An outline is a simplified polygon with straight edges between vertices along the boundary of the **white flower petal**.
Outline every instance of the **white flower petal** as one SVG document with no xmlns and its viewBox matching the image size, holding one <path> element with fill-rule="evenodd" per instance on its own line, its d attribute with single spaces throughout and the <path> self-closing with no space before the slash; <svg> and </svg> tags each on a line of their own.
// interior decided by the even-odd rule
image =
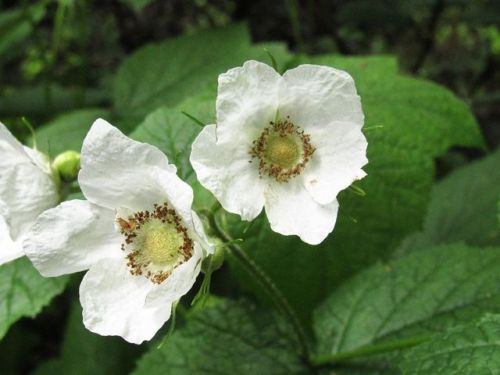
<svg viewBox="0 0 500 375">
<path fill-rule="evenodd" d="M 83 143 L 81 155 L 81 169 L 78 180 L 83 193 L 92 202 L 112 209 L 126 207 L 136 211 L 144 208 L 144 198 L 150 197 L 149 201 L 158 201 L 154 195 L 159 193 L 156 188 L 151 189 L 147 186 L 150 181 L 150 170 L 156 167 L 174 173 L 177 169 L 172 165 L 168 164 L 168 158 L 158 149 L 151 145 L 135 141 L 127 137 L 117 129 L 102 119 L 98 119 L 93 124 Z"/>
<path fill-rule="evenodd" d="M 284 235 L 298 235 L 304 242 L 314 245 L 321 243 L 333 229 L 335 224 L 338 210 L 338 203 L 336 200 L 326 205 L 321 205 L 315 201 L 300 183 L 300 181 L 291 181 L 288 183 L 278 183 L 271 185 L 266 193 L 266 202 L 265 207 L 267 216 L 271 226 L 272 230 Z"/>
<path fill-rule="evenodd" d="M 349 186 L 355 181 L 363 178 L 367 174 L 361 169 L 368 161 L 366 157 L 367 142 L 365 137 L 358 127 L 351 123 L 343 122 L 332 122 L 311 131 L 311 141 L 317 149 L 302 173 L 303 184 L 316 201 L 321 204 L 327 204 L 335 200 L 338 193 Z"/>
<path fill-rule="evenodd" d="M 219 140 L 239 143 L 249 138 L 253 139 L 257 138 L 263 128 L 269 125 L 269 121 L 275 120 L 278 107 L 279 82 L 283 79 L 276 71 L 267 65 L 256 61 L 248 61 L 241 67 L 234 68 L 219 76 L 218 83 L 218 92 L 216 106 L 218 133 Z"/>
<path fill-rule="evenodd" d="M 0 265 L 4 264 L 20 257 L 24 254 L 22 247 L 19 243 L 13 241 L 10 234 L 10 226 L 9 224 L 10 218 L 8 209 L 7 204 L 0 200 Z"/>
<path fill-rule="evenodd" d="M 216 125 L 207 125 L 200 133 L 193 143 L 190 160 L 193 167 L 201 184 L 214 194 L 226 211 L 238 214 L 245 220 L 251 220 L 258 216 L 264 205 L 264 199 L 265 181 L 259 178 L 258 169 L 256 163 L 249 163 L 250 158 L 249 154 L 250 146 L 227 143 L 216 142 Z"/>
<path fill-rule="evenodd" d="M 332 121 L 339 121 L 350 122 L 362 126 L 364 118 L 359 97 L 356 92 L 354 81 L 348 73 L 330 67 L 314 65 L 301 65 L 296 68 L 287 71 L 283 76 L 283 81 L 280 92 L 280 105 L 279 110 L 281 116 L 290 116 L 290 120 L 296 125 L 308 131 L 310 127 L 321 127 Z"/>
<path fill-rule="evenodd" d="M 153 188 L 158 196 L 154 202 L 158 204 L 165 203 L 165 201 L 175 208 L 178 214 L 182 217 L 185 222 L 190 224 L 192 222 L 191 209 L 193 201 L 193 191 L 190 185 L 183 181 L 174 173 L 170 171 L 157 168 L 151 168 L 148 172 L 147 178 L 149 179 L 148 186 L 142 189 L 146 192 Z M 149 200 L 145 196 L 142 200 L 143 204 Z M 140 195 L 145 195 L 142 191 Z M 151 207 L 143 207 L 147 209 Z"/>
<path fill-rule="evenodd" d="M 111 210 L 94 205 L 88 201 L 78 200 L 70 200 L 41 214 L 23 244 L 24 250 L 34 265 L 43 276 L 57 276 L 85 270 L 105 258 L 124 257 L 120 247 L 123 238 L 114 228 L 115 213 Z"/>
<path fill-rule="evenodd" d="M 19 239 L 22 235 L 30 229 L 37 216 L 45 210 L 56 205 L 59 199 L 56 186 L 50 176 L 41 171 L 38 167 L 29 162 L 19 164 L 2 170 L 2 175 L 0 179 L 0 198 L 8 204 L 11 218 L 11 234 L 14 240 Z"/>
<path fill-rule="evenodd" d="M 94 265 L 86 274 L 80 286 L 80 299 L 83 309 L 83 318 L 85 326 L 90 330 L 101 335 L 117 335 L 132 343 L 139 344 L 146 340 L 150 340 L 170 317 L 172 304 L 175 302 L 191 288 L 195 281 L 200 269 L 201 257 L 201 250 L 195 245 L 195 253 L 189 261 L 176 268 L 172 275 L 162 284 L 156 285 L 144 277 L 131 275 L 129 269 L 124 260 L 104 260 Z"/>
<path fill-rule="evenodd" d="M 2 169 L 9 165 L 19 162 L 27 161 L 29 158 L 25 151 L 23 146 L 10 132 L 0 121 L 0 154 L 3 156 L 0 159 L 0 169 Z"/>
<path fill-rule="evenodd" d="M 47 156 L 34 149 L 28 148 L 30 147 L 23 146 L 25 152 L 31 160 L 33 162 L 37 165 L 39 169 L 40 169 L 47 174 L 51 176 L 52 173 L 50 165 L 50 162 Z"/>
<path fill-rule="evenodd" d="M 59 200 L 57 188 L 46 166 L 41 163 L 39 154 L 32 150 L 28 154 L 27 150 L 10 133 L 0 122 L 0 199 L 8 205 L 10 216 L 10 231 L 13 241 L 21 241 L 23 234 L 29 230 L 37 216 L 46 209 L 55 206 Z"/>
<path fill-rule="evenodd" d="M 155 306 L 160 309 L 164 307 L 165 304 L 170 304 L 177 301 L 192 288 L 201 269 L 201 265 L 203 258 L 203 250 L 199 244 L 195 242 L 194 245 L 192 257 L 186 262 L 177 267 L 169 277 L 157 288 L 151 291 L 146 301 L 146 307 L 154 308 Z"/>
</svg>

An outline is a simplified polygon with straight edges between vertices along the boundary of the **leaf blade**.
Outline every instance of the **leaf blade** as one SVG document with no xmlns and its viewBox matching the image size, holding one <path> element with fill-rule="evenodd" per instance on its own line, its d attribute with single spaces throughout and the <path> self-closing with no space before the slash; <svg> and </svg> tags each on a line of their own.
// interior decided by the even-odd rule
<svg viewBox="0 0 500 375">
<path fill-rule="evenodd" d="M 298 357 L 294 348 L 272 320 L 267 316 L 263 315 L 252 306 L 246 303 L 239 303 L 225 300 L 190 317 L 185 327 L 176 330 L 160 349 L 153 349 L 140 360 L 134 375 L 147 375 L 164 374 L 166 370 L 173 371 L 178 375 L 215 373 L 222 374 L 304 374 L 308 373 Z"/>
<path fill-rule="evenodd" d="M 487 315 L 478 321 L 459 327 L 437 336 L 430 341 L 413 349 L 407 353 L 401 366 L 405 374 L 410 375 L 427 374 L 431 373 L 439 375 L 474 374 L 495 374 L 500 372 L 500 315 Z"/>
<path fill-rule="evenodd" d="M 43 307 L 49 303 L 51 299 L 63 291 L 68 279 L 66 277 L 56 278 L 43 278 L 25 257 L 24 257 L 4 265 L 0 269 L 0 339 L 5 335 L 11 325 L 12 325 L 19 319 L 23 317 L 34 317 L 41 311 Z"/>
<path fill-rule="evenodd" d="M 377 264 L 359 274 L 338 289 L 316 310 L 314 324 L 318 341 L 318 352 L 324 354 L 335 354 L 359 349 L 369 345 L 395 340 L 434 334 L 462 322 L 477 318 L 486 312 L 493 312 L 500 307 L 500 275 L 497 268 L 500 263 L 500 253 L 497 248 L 473 248 L 458 244 L 423 250 L 393 261 L 385 265 Z"/>
</svg>

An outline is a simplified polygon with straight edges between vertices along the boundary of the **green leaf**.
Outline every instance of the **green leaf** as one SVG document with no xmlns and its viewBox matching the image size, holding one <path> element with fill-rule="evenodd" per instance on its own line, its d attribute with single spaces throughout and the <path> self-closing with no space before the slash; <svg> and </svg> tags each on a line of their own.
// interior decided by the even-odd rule
<svg viewBox="0 0 500 375">
<path fill-rule="evenodd" d="M 83 326 L 82 319 L 82 309 L 77 301 L 72 307 L 67 324 L 62 345 L 62 352 L 60 357 L 56 359 L 51 359 L 38 368 L 32 375 L 39 375 L 59 373 L 61 374 L 84 375 L 90 374 L 97 375 L 114 375 L 127 374 L 132 370 L 137 356 L 141 351 L 138 346 L 129 344 L 119 337 L 109 337 L 97 335 L 89 331 Z"/>
<path fill-rule="evenodd" d="M 90 89 L 74 87 L 63 87 L 57 84 L 52 84 L 47 87 L 43 85 L 11 88 L 6 88 L 2 90 L 0 98 L 0 113 L 4 116 L 49 117 L 57 113 L 84 107 L 97 107 L 108 101 L 108 93 L 102 89 Z"/>
<path fill-rule="evenodd" d="M 411 236 L 405 240 L 400 248 L 401 253 L 433 245 L 463 241 L 473 245 L 500 245 L 500 229 L 498 225 L 497 210 L 497 200 L 500 193 L 500 175 L 498 171 L 500 163 L 500 149 L 492 154 L 454 172 L 434 186 L 428 210 L 424 223 L 423 231 Z"/>
<path fill-rule="evenodd" d="M 500 248 L 472 248 L 462 244 L 458 244 L 422 250 L 383 265 L 377 264 L 355 276 L 340 287 L 316 310 L 314 318 L 314 328 L 318 341 L 318 353 L 322 356 L 342 356 L 346 353 L 399 340 L 418 340 L 442 331 L 459 323 L 476 319 L 486 312 L 494 312 L 500 308 Z"/>
<path fill-rule="evenodd" d="M 166 373 L 174 373 L 178 375 L 186 375 L 215 373 L 220 374 L 305 374 L 309 373 L 299 359 L 293 346 L 271 317 L 264 314 L 247 303 L 239 303 L 226 300 L 211 307 L 198 312 L 190 317 L 184 327 L 176 330 L 172 336 L 168 338 L 160 349 L 152 348 L 139 362 L 134 375 L 162 375 Z"/>
<path fill-rule="evenodd" d="M 133 114 L 142 116 L 161 106 L 174 104 L 204 88 L 208 83 L 215 81 L 218 74 L 231 67 L 239 54 L 249 46 L 249 37 L 246 28 L 242 25 L 207 31 L 192 35 L 186 35 L 158 44 L 147 45 L 136 52 L 123 63 L 116 74 L 114 82 L 114 91 L 115 107 L 120 114 Z"/>
<path fill-rule="evenodd" d="M 203 128 L 188 116 L 192 116 L 206 124 L 213 123 L 215 118 L 215 107 L 211 91 L 184 101 L 174 108 L 162 107 L 150 114 L 136 129 L 131 135 L 133 139 L 151 144 L 157 147 L 167 155 L 169 162 L 177 166 L 179 176 L 193 187 L 195 193 L 194 204 L 196 208 L 209 208 L 213 203 L 215 198 L 198 182 L 189 160 L 192 142 L 201 130 Z"/>
<path fill-rule="evenodd" d="M 191 151 L 191 144 L 202 128 L 191 119 L 183 113 L 181 109 L 176 108 L 162 107 L 147 116 L 131 135 L 131 137 L 139 141 L 148 143 L 157 147 L 166 154 L 170 162 L 177 166 L 179 176 L 184 180 L 191 182 L 196 180 L 193 170 L 189 162 L 189 158 Z M 193 101 L 189 106 L 182 105 L 188 114 L 202 121 L 212 121 L 214 109 L 214 102 L 210 101 Z"/>
<path fill-rule="evenodd" d="M 429 374 L 442 375 L 464 375 L 468 374 L 483 375 L 496 374 L 500 373 L 500 315 L 488 315 L 477 321 L 451 330 L 435 337 L 429 342 L 415 348 L 407 353 L 401 367 L 405 375 L 425 375 Z"/>
<path fill-rule="evenodd" d="M 314 64 L 331 66 L 340 69 L 348 71 L 355 79 L 357 79 L 363 76 L 365 79 L 380 80 L 397 74 L 399 70 L 398 61 L 395 56 L 387 55 L 375 55 L 363 57 L 349 57 L 338 55 L 319 55 L 313 57 L 301 56 L 301 59 L 296 63 L 304 63 L 309 60 L 313 59 Z"/>
<path fill-rule="evenodd" d="M 109 114 L 108 110 L 96 108 L 90 108 L 66 113 L 58 116 L 54 119 L 38 128 L 36 132 L 37 147 L 41 151 L 52 157 L 54 157 L 65 151 L 70 150 L 80 151 L 84 139 L 93 122 L 100 117 L 108 118 Z"/>
<path fill-rule="evenodd" d="M 4 336 L 10 326 L 23 317 L 33 317 L 37 315 L 45 305 L 49 303 L 51 299 L 63 291 L 67 281 L 66 277 L 58 278 L 43 278 L 31 264 L 27 258 L 23 257 L 15 261 L 5 264 L 0 267 L 0 339 Z"/>
<path fill-rule="evenodd" d="M 304 58 L 298 62 L 324 64 L 347 70 L 354 76 L 365 114 L 365 131 L 368 141 L 368 164 L 365 169 L 368 175 L 357 184 L 368 195 L 361 197 L 347 190 L 339 195 L 340 209 L 337 223 L 332 235 L 319 246 L 313 247 L 302 243 L 293 237 L 282 237 L 271 232 L 266 222 L 255 223 L 245 237 L 244 246 L 257 263 L 261 265 L 281 289 L 303 319 L 307 321 L 312 310 L 342 280 L 378 260 L 389 258 L 405 236 L 416 231 L 421 227 L 434 178 L 434 159 L 444 153 L 453 145 L 475 146 L 479 147 L 483 145 L 477 124 L 467 106 L 446 89 L 428 82 L 397 75 L 393 59 L 385 57 L 357 57 L 321 56 L 312 58 Z M 243 280 L 242 285 L 248 285 L 251 281 L 242 277 L 243 273 L 235 272 Z"/>
<path fill-rule="evenodd" d="M 276 43 L 250 47 L 250 38 L 246 27 L 241 24 L 218 29 L 207 30 L 191 35 L 186 35 L 157 44 L 147 45 L 136 52 L 121 65 L 114 79 L 114 102 L 116 110 L 120 115 L 140 118 L 162 106 L 173 106 L 185 99 L 196 94 L 210 86 L 214 88 L 219 74 L 231 68 L 242 64 L 245 60 L 252 59 L 269 60 L 264 48 L 268 48 L 271 52 L 283 60 L 287 55 L 286 49 L 283 45 Z"/>
</svg>

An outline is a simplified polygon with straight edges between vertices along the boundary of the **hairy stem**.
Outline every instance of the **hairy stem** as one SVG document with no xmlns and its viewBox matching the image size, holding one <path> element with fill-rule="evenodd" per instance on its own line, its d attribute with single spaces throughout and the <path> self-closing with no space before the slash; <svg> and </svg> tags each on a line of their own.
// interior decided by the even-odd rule
<svg viewBox="0 0 500 375">
<path fill-rule="evenodd" d="M 309 350 L 307 336 L 297 316 L 288 302 L 281 292 L 261 267 L 256 264 L 240 247 L 234 244 L 232 238 L 219 224 L 214 215 L 210 215 L 210 221 L 212 228 L 219 237 L 224 241 L 230 243 L 225 247 L 229 252 L 240 264 L 262 287 L 271 299 L 279 313 L 283 315 L 289 322 L 293 329 L 303 357 L 308 360 L 309 358 Z"/>
</svg>

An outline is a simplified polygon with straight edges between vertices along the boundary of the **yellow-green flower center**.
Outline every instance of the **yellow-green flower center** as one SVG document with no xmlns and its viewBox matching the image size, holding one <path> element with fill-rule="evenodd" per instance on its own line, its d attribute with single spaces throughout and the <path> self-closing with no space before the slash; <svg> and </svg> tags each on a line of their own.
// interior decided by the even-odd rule
<svg viewBox="0 0 500 375">
<path fill-rule="evenodd" d="M 270 163 L 285 169 L 291 168 L 299 162 L 300 154 L 300 150 L 298 142 L 293 136 L 287 135 L 283 136 L 279 135 L 273 135 L 268 138 L 265 153 L 265 157 Z"/>
<path fill-rule="evenodd" d="M 184 241 L 182 233 L 178 233 L 177 229 L 173 224 L 163 223 L 158 219 L 153 219 L 146 223 L 141 229 L 136 241 L 136 246 L 139 247 L 144 257 L 148 259 L 156 265 L 170 265 L 175 264 L 184 257 L 180 251 Z"/>
<path fill-rule="evenodd" d="M 125 219 L 121 218 L 116 219 L 125 238 L 125 242 L 121 245 L 122 250 L 128 252 L 127 257 L 131 274 L 144 276 L 158 285 L 168 278 L 175 268 L 191 258 L 193 250 L 193 242 L 189 236 L 186 228 L 174 209 L 169 207 L 166 202 L 162 205 L 155 205 L 152 211 L 141 211 Z"/>
<path fill-rule="evenodd" d="M 266 127 L 258 138 L 254 140 L 250 152 L 251 158 L 250 163 L 254 159 L 258 159 L 259 174 L 261 178 L 265 175 L 273 178 L 279 182 L 286 182 L 300 174 L 311 158 L 315 150 L 310 141 L 310 135 L 304 133 L 302 129 L 292 123 L 287 119 L 274 122 L 270 122 L 270 126 Z"/>
</svg>

